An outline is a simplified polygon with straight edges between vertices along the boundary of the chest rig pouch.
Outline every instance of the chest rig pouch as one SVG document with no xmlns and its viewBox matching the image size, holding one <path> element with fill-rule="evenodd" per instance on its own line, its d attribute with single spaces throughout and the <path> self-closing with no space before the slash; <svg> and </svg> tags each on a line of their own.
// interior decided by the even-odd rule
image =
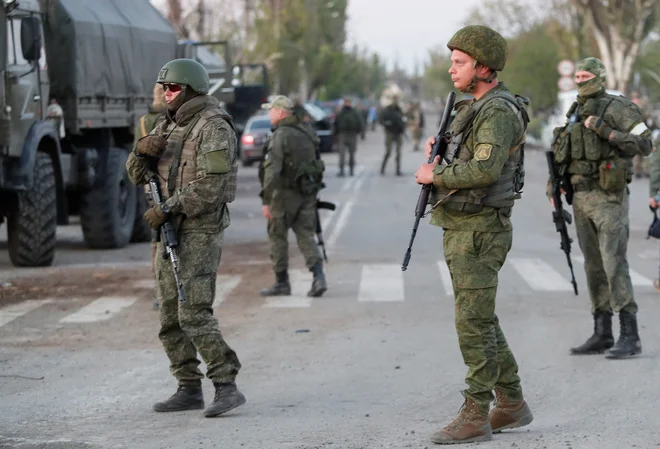
<svg viewBox="0 0 660 449">
<path fill-rule="evenodd" d="M 499 178 L 492 184 L 483 188 L 463 189 L 454 192 L 443 189 L 434 189 L 431 201 L 434 207 L 444 202 L 446 208 L 471 213 L 478 213 L 486 206 L 502 209 L 509 209 L 514 205 L 514 200 L 520 198 L 524 184 L 525 173 L 524 168 L 524 156 L 525 134 L 529 119 L 525 107 L 529 102 L 526 98 L 503 91 L 499 91 L 483 101 L 466 100 L 456 105 L 456 115 L 453 122 L 446 158 L 448 162 L 463 164 L 473 159 L 474 155 L 467 145 L 468 140 L 473 130 L 474 121 L 482 107 L 490 101 L 496 98 L 506 99 L 506 104 L 512 109 L 519 119 L 523 128 L 522 138 L 514 147 L 509 150 L 509 157 L 505 163 Z"/>
</svg>

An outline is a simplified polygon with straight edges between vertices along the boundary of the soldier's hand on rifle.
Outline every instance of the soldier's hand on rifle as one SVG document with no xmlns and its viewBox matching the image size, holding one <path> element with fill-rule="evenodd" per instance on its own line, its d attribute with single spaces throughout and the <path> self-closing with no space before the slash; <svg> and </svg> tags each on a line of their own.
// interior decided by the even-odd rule
<svg viewBox="0 0 660 449">
<path fill-rule="evenodd" d="M 263 205 L 262 208 L 262 213 L 264 217 L 268 220 L 270 220 L 272 219 L 272 215 L 270 210 L 270 206 L 268 205 Z"/>
<path fill-rule="evenodd" d="M 435 167 L 439 165 L 440 161 L 440 157 L 439 155 L 434 159 L 433 163 L 425 163 L 421 165 L 415 174 L 417 184 L 432 184 L 434 176 L 433 171 Z"/>
<path fill-rule="evenodd" d="M 432 153 L 432 148 L 436 141 L 436 140 L 435 136 L 430 136 L 427 140 L 424 145 L 424 153 L 427 161 L 429 159 Z"/>
<path fill-rule="evenodd" d="M 165 150 L 167 146 L 167 141 L 164 137 L 156 135 L 148 135 L 140 139 L 139 139 L 136 145 L 136 152 L 146 156 L 150 156 L 158 159 Z"/>
<path fill-rule="evenodd" d="M 145 220 L 149 225 L 153 229 L 157 230 L 167 219 L 168 215 L 163 212 L 160 205 L 156 205 L 145 212 L 143 216 Z"/>
</svg>

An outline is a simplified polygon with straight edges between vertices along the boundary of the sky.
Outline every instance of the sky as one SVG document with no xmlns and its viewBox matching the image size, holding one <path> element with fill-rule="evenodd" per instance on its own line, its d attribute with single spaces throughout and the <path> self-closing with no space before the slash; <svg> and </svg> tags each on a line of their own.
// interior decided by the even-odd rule
<svg viewBox="0 0 660 449">
<path fill-rule="evenodd" d="M 419 60 L 421 71 L 423 61 L 427 59 L 428 49 L 437 46 L 444 47 L 453 34 L 462 27 L 469 12 L 473 7 L 479 5 L 480 0 L 349 0 L 348 7 L 349 22 L 347 26 L 349 47 L 356 43 L 361 46 L 365 46 L 387 60 L 387 66 L 390 70 L 397 58 L 399 66 L 410 73 L 414 70 L 416 60 Z"/>
</svg>

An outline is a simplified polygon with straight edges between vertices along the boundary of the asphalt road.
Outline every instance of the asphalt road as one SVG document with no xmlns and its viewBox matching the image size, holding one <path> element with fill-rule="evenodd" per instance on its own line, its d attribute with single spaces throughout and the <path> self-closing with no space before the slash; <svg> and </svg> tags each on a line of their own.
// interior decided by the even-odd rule
<svg viewBox="0 0 660 449">
<path fill-rule="evenodd" d="M 425 448 L 434 446 L 427 437 L 453 419 L 461 406 L 465 372 L 454 329 L 453 299 L 442 252 L 442 230 L 422 220 L 408 271 L 401 272 L 401 263 L 411 231 L 419 188 L 413 175 L 423 156 L 404 144 L 403 177 L 393 177 L 393 160 L 385 176 L 378 174 L 385 138 L 379 129 L 359 143 L 357 176 L 337 179 L 336 154 L 326 154 L 327 186 L 320 197 L 338 204 L 335 212 L 321 211 L 329 260 L 326 270 L 330 289 L 322 298 L 311 300 L 305 296 L 310 280 L 291 234 L 293 297 L 268 300 L 259 297 L 258 290 L 274 281 L 268 263 L 264 220 L 260 214 L 256 168 L 240 168 L 238 200 L 231 206 L 232 225 L 226 232 L 215 310 L 227 342 L 236 350 L 243 366 L 236 381 L 249 402 L 224 416 L 206 420 L 199 411 L 164 414 L 152 413 L 151 405 L 170 396 L 176 387 L 158 339 L 158 314 L 151 310 L 148 243 L 113 251 L 85 250 L 77 224 L 62 228 L 55 265 L 47 269 L 17 270 L 10 266 L 4 249 L 0 254 L 0 328 L 0 448 L 139 448 L 143 449 L 240 448 Z M 651 280 L 658 276 L 658 241 L 644 239 L 651 217 L 647 204 L 648 179 L 635 180 L 631 185 L 631 228 L 628 258 L 640 312 L 638 316 L 644 353 L 636 359 L 612 362 L 600 356 L 570 357 L 567 350 L 589 336 L 593 328 L 578 244 L 572 246 L 579 296 L 573 294 L 568 270 L 551 217 L 551 209 L 543 193 L 547 175 L 543 153 L 531 150 L 526 152 L 526 182 L 523 198 L 514 208 L 514 244 L 500 277 L 497 314 L 519 364 L 524 391 L 536 419 L 527 427 L 497 435 L 482 448 L 578 449 L 639 448 L 660 447 L 659 420 L 654 403 L 660 392 L 657 381 L 660 304 Z M 212 384 L 204 381 L 206 404 L 213 400 Z"/>
</svg>

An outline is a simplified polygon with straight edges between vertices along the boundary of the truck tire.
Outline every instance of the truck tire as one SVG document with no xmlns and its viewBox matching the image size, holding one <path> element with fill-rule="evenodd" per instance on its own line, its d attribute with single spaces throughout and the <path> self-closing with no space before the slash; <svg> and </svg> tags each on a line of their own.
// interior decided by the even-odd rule
<svg viewBox="0 0 660 449">
<path fill-rule="evenodd" d="M 100 160 L 97 180 L 91 190 L 82 195 L 80 212 L 81 224 L 84 238 L 88 247 L 95 249 L 121 248 L 127 246 L 131 238 L 135 220 L 136 206 L 136 187 L 129 178 L 125 166 L 128 156 L 127 152 L 120 148 L 109 148 L 105 157 Z"/>
<path fill-rule="evenodd" d="M 130 242 L 147 242 L 151 241 L 152 235 L 151 229 L 144 219 L 143 215 L 149 207 L 147 199 L 142 187 L 141 186 L 136 189 L 136 214 L 131 238 Z"/>
<path fill-rule="evenodd" d="M 34 180 L 32 188 L 27 191 L 17 193 L 15 202 L 12 206 L 7 220 L 8 232 L 8 248 L 11 261 L 15 266 L 28 267 L 50 266 L 54 258 L 56 241 L 57 215 L 56 180 L 52 160 L 48 154 L 37 152 L 34 167 Z"/>
</svg>

